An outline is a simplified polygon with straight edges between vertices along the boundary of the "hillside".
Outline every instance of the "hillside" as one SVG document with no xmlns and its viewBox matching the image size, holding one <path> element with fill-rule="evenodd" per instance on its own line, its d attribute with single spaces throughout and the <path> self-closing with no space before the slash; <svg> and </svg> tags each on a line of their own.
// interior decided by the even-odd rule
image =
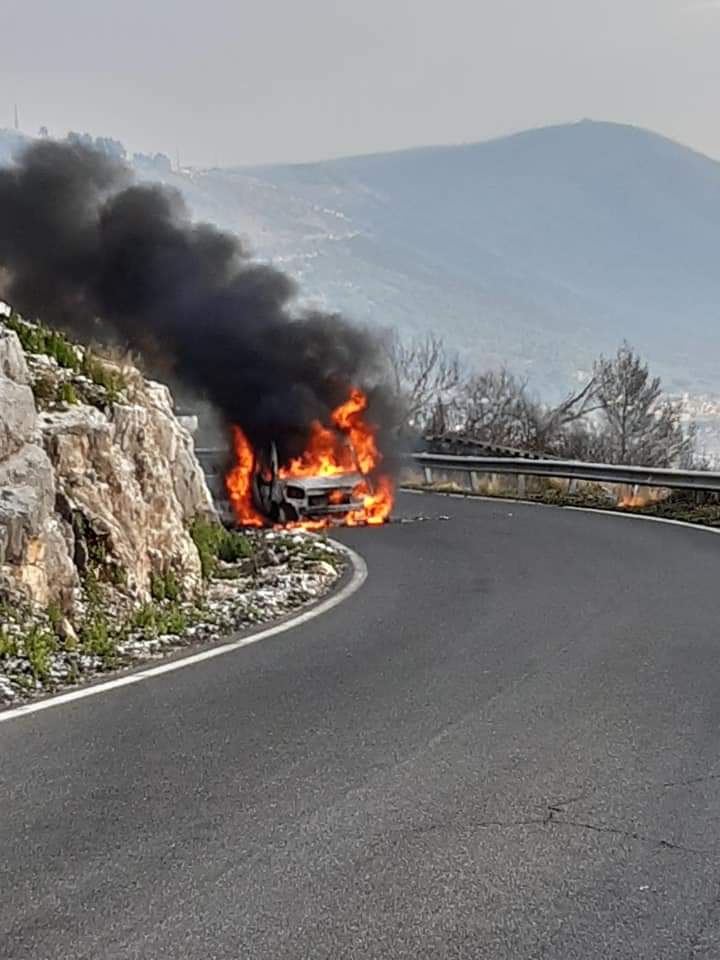
<svg viewBox="0 0 720 960">
<path fill-rule="evenodd" d="M 589 122 L 534 131 L 495 141 L 458 147 L 430 148 L 304 165 L 203 172 L 182 178 L 182 184 L 195 210 L 249 236 L 259 255 L 277 258 L 302 281 L 305 291 L 360 318 L 415 329 L 436 328 L 479 365 L 509 362 L 545 388 L 567 381 L 601 350 L 613 350 L 625 336 L 646 355 L 672 388 L 704 392 L 719 389 L 716 358 L 720 352 L 720 272 L 716 268 L 720 240 L 720 164 L 654 134 L 630 127 Z"/>
<path fill-rule="evenodd" d="M 720 277 L 716 256 L 720 245 L 720 164 L 675 143 L 637 128 L 605 123 L 586 123 L 536 130 L 490 142 L 452 147 L 436 147 L 299 165 L 181 172 L 141 170 L 141 175 L 160 176 L 182 188 L 195 214 L 243 234 L 260 257 L 273 259 L 299 279 L 306 295 L 361 319 L 411 330 L 436 329 L 477 366 L 509 364 L 546 392 L 562 390 L 601 351 L 612 351 L 625 337 L 645 355 L 672 391 L 720 392 L 716 358 L 720 353 Z"/>
</svg>

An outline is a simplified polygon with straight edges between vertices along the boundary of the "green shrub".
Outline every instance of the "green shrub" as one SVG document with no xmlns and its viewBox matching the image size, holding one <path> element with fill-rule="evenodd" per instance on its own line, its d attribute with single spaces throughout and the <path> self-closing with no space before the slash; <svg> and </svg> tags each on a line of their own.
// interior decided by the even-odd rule
<svg viewBox="0 0 720 960">
<path fill-rule="evenodd" d="M 241 578 L 243 576 L 243 572 L 237 568 L 232 567 L 228 568 L 220 568 L 215 571 L 215 578 L 223 580 L 233 580 Z"/>
<path fill-rule="evenodd" d="M 133 613 L 129 624 L 130 630 L 138 630 L 148 637 L 153 638 L 160 634 L 182 634 L 194 620 L 194 615 L 192 611 L 184 609 L 179 602 L 175 601 L 163 606 L 149 603 L 144 604 Z"/>
<path fill-rule="evenodd" d="M 24 638 L 23 643 L 24 654 L 29 663 L 32 674 L 35 680 L 45 683 L 49 679 L 50 663 L 51 656 L 57 649 L 57 641 L 50 633 L 38 626 L 34 626 Z"/>
<path fill-rule="evenodd" d="M 101 602 L 101 591 L 99 581 L 95 570 L 89 565 L 82 578 L 82 584 L 88 604 L 92 609 L 97 609 Z"/>
<path fill-rule="evenodd" d="M 3 659 L 13 657 L 17 657 L 18 653 L 18 646 L 16 638 L 9 636 L 4 627 L 0 627 L 0 659 Z"/>
<path fill-rule="evenodd" d="M 116 643 L 110 632 L 107 621 L 103 615 L 96 613 L 81 626 L 79 637 L 80 651 L 85 654 L 98 657 L 106 668 L 114 664 L 116 656 Z"/>
<path fill-rule="evenodd" d="M 200 556 L 203 578 L 208 579 L 216 574 L 218 560 L 229 563 L 233 563 L 252 556 L 253 551 L 251 542 L 245 534 L 239 531 L 229 531 L 219 524 L 202 517 L 196 517 L 191 526 L 190 533 Z"/>
<path fill-rule="evenodd" d="M 91 564 L 98 566 L 104 565 L 107 557 L 107 544 L 105 538 L 98 536 L 95 532 L 91 530 L 92 535 L 87 538 L 88 557 Z"/>
<path fill-rule="evenodd" d="M 47 355 L 54 358 L 61 367 L 81 373 L 98 386 L 106 390 L 108 403 L 119 401 L 128 384 L 126 379 L 122 373 L 106 364 L 88 349 L 84 351 L 81 358 L 78 348 L 60 332 L 48 328 L 41 324 L 30 324 L 17 314 L 13 314 L 5 320 L 5 325 L 16 333 L 24 350 L 28 353 Z M 58 399 L 68 403 L 78 403 L 77 394 L 72 384 L 63 384 L 58 394 Z M 39 396 L 36 392 L 37 399 L 54 399 L 51 395 Z"/>
<path fill-rule="evenodd" d="M 90 350 L 86 350 L 81 364 L 81 373 L 97 385 L 105 389 L 108 395 L 109 402 L 116 402 L 127 387 L 127 382 L 122 373 L 109 367 L 96 357 Z"/>
<path fill-rule="evenodd" d="M 135 611 L 130 619 L 129 626 L 131 630 L 141 630 L 153 634 L 157 631 L 157 620 L 156 609 L 151 603 L 145 603 Z"/>
<path fill-rule="evenodd" d="M 57 634 L 63 617 L 63 614 L 60 606 L 56 601 L 52 601 L 48 606 L 47 611 L 47 616 L 51 627 L 54 633 Z"/>
<path fill-rule="evenodd" d="M 16 313 L 12 313 L 4 322 L 6 327 L 15 332 L 24 351 L 32 353 L 37 353 L 42 352 L 37 348 L 40 344 L 39 329 L 30 325 L 23 321 L 21 317 Z"/>
<path fill-rule="evenodd" d="M 185 610 L 177 604 L 174 604 L 168 608 L 158 611 L 157 624 L 157 629 L 160 634 L 182 634 L 190 624 L 191 618 Z"/>
<path fill-rule="evenodd" d="M 55 331 L 47 330 L 45 333 L 44 350 L 42 351 L 50 356 L 54 357 L 60 366 L 67 369 L 77 370 L 79 366 L 78 354 L 76 348 L 63 336 Z"/>
<path fill-rule="evenodd" d="M 247 536 L 241 532 L 237 531 L 229 531 L 222 528 L 222 533 L 217 552 L 218 559 L 228 563 L 234 563 L 242 559 L 246 559 L 252 555 L 252 546 Z"/>
<path fill-rule="evenodd" d="M 224 531 L 220 525 L 212 522 L 203 517 L 197 517 L 193 520 L 190 530 L 191 535 L 199 554 L 203 578 L 208 579 L 213 575 L 217 567 L 217 555 L 221 538 Z"/>
<path fill-rule="evenodd" d="M 182 595 L 182 587 L 173 570 L 169 570 L 162 574 L 153 574 L 151 578 L 151 595 L 155 601 L 176 601 L 180 599 Z"/>
<path fill-rule="evenodd" d="M 108 579 L 111 584 L 118 589 L 123 590 L 127 588 L 128 577 L 127 576 L 127 570 L 117 562 L 113 562 L 106 566 Z"/>
<path fill-rule="evenodd" d="M 72 405 L 77 404 L 79 400 L 76 390 L 71 382 L 63 382 L 58 389 L 57 397 L 58 401 Z"/>
<path fill-rule="evenodd" d="M 17 314 L 13 314 L 5 321 L 5 325 L 16 333 L 24 350 L 29 353 L 47 355 L 53 357 L 59 365 L 67 369 L 78 370 L 80 366 L 77 349 L 63 334 L 48 328 L 41 324 L 31 324 L 26 322 Z"/>
</svg>

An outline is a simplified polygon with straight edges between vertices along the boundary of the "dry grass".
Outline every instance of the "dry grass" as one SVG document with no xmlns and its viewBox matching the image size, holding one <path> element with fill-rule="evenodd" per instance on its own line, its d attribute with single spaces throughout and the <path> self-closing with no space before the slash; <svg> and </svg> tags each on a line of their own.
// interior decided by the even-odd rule
<svg viewBox="0 0 720 960">
<path fill-rule="evenodd" d="M 621 489 L 608 488 L 600 484 L 578 483 L 576 493 L 568 493 L 568 481 L 554 479 L 532 478 L 535 482 L 527 488 L 526 496 L 520 498 L 516 489 L 503 488 L 497 493 L 492 483 L 480 484 L 472 491 L 466 486 L 449 481 L 438 481 L 428 485 L 420 481 L 415 476 L 401 482 L 401 487 L 429 492 L 461 494 L 470 497 L 499 497 L 558 506 L 570 506 L 606 510 L 679 520 L 705 526 L 720 527 L 720 504 L 710 497 L 706 503 L 695 503 L 694 493 L 679 491 L 672 493 L 655 489 L 631 498 L 624 497 Z"/>
</svg>

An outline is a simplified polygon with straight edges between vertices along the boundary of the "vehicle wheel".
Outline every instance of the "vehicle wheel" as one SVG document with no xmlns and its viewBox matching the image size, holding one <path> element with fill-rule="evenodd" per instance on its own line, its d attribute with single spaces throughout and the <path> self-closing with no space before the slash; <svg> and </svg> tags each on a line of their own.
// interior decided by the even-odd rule
<svg viewBox="0 0 720 960">
<path fill-rule="evenodd" d="M 252 480 L 252 488 L 251 488 L 253 504 L 258 511 L 265 512 L 265 507 L 261 493 L 260 487 L 257 476 L 254 476 Z"/>
<path fill-rule="evenodd" d="M 277 518 L 279 523 L 285 524 L 297 521 L 299 518 L 297 513 L 293 507 L 287 504 L 280 504 L 277 509 Z"/>
</svg>

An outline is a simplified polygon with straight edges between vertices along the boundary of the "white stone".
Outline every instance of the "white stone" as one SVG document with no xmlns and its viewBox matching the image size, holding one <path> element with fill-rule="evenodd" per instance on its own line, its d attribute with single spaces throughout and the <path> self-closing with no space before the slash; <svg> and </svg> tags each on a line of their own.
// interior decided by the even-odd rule
<svg viewBox="0 0 720 960">
<path fill-rule="evenodd" d="M 25 356 L 16 333 L 0 325 L 0 374 L 20 384 L 27 385 L 31 382 Z"/>
</svg>

